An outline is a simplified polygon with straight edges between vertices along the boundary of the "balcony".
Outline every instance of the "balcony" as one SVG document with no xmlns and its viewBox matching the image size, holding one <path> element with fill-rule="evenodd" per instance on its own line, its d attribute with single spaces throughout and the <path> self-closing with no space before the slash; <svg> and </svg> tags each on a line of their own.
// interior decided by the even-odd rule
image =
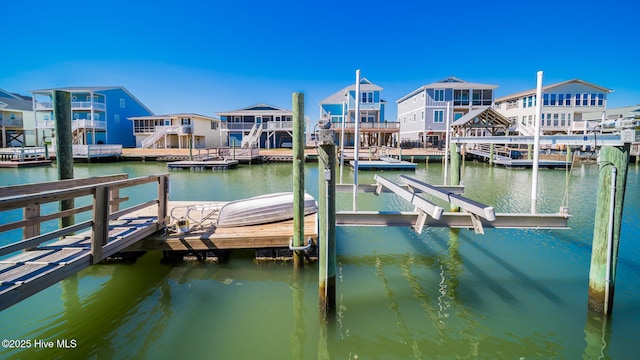
<svg viewBox="0 0 640 360">
<path fill-rule="evenodd" d="M 359 125 L 359 129 L 362 130 L 400 130 L 400 122 L 361 122 Z M 345 122 L 345 130 L 351 130 L 355 129 L 355 122 Z M 340 123 L 332 123 L 334 130 L 341 130 L 342 124 Z"/>
<path fill-rule="evenodd" d="M 192 133 L 192 125 L 167 125 L 165 126 L 156 126 L 134 127 L 134 134 L 138 135 L 151 134 L 160 134 L 164 135 L 166 134 L 183 135 L 187 135 Z"/>
<path fill-rule="evenodd" d="M 11 127 L 18 128 L 22 128 L 23 126 L 23 120 L 21 119 L 6 119 L 0 118 L 0 126 Z"/>
<path fill-rule="evenodd" d="M 102 110 L 102 111 L 106 110 L 106 104 L 101 102 L 81 101 L 72 101 L 71 106 L 72 110 L 91 110 L 92 108 L 95 110 Z M 53 103 L 49 102 L 36 102 L 34 105 L 34 110 L 39 111 L 53 111 Z"/>
<path fill-rule="evenodd" d="M 106 129 L 106 121 L 93 120 L 87 119 L 73 119 L 72 122 L 72 128 L 75 129 L 81 128 L 90 129 L 98 129 L 102 130 Z M 36 120 L 35 129 L 55 129 L 55 120 Z"/>
</svg>

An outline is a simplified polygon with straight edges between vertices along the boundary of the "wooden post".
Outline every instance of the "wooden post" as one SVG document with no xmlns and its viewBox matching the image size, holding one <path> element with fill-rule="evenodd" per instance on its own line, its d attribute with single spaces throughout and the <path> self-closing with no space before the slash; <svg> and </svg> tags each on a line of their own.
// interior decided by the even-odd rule
<svg viewBox="0 0 640 360">
<path fill-rule="evenodd" d="M 458 144 L 451 142 L 450 145 L 450 155 L 451 179 L 450 184 L 455 186 L 460 184 L 461 174 L 461 155 L 457 150 Z M 460 210 L 459 206 L 451 205 L 451 211 L 459 212 Z"/>
<path fill-rule="evenodd" d="M 299 92 L 293 92 L 292 97 L 293 127 L 293 186 L 294 206 L 293 211 L 294 219 L 293 223 L 294 229 L 292 242 L 294 247 L 304 247 L 304 197 L 305 193 L 304 178 L 304 94 Z M 294 250 L 294 267 L 300 267 L 304 266 L 304 250 Z"/>
<path fill-rule="evenodd" d="M 158 192 L 158 202 L 159 200 L 158 209 L 158 223 L 161 228 L 166 225 L 168 209 L 168 202 L 169 192 L 168 194 L 169 186 L 169 175 L 162 175 L 159 177 Z"/>
<path fill-rule="evenodd" d="M 72 146 L 73 140 L 72 132 L 71 99 L 70 92 L 54 90 L 53 95 L 55 126 L 55 132 L 57 137 L 56 144 L 56 161 L 58 169 L 58 180 L 73 179 L 73 150 Z M 60 210 L 62 211 L 74 208 L 74 199 L 66 199 L 60 201 Z M 74 221 L 74 216 L 69 216 L 61 218 L 61 227 L 73 225 Z"/>
<path fill-rule="evenodd" d="M 599 158 L 600 169 L 599 182 L 595 217 L 589 280 L 588 303 L 588 309 L 608 316 L 612 311 L 620 233 L 622 215 L 630 148 L 629 143 L 622 147 L 605 146 L 601 148 Z"/>
<path fill-rule="evenodd" d="M 489 163 L 492 167 L 493 164 L 494 158 L 494 152 L 495 144 L 491 143 L 490 146 L 490 150 Z"/>
<path fill-rule="evenodd" d="M 527 160 L 532 160 L 533 154 L 533 144 L 528 144 L 527 149 Z"/>
<path fill-rule="evenodd" d="M 566 151 L 566 161 L 569 163 L 573 162 L 572 161 L 572 151 L 570 146 L 568 145 L 567 144 Z"/>
<path fill-rule="evenodd" d="M 319 225 L 320 248 L 319 259 L 319 302 L 321 314 L 326 318 L 329 313 L 335 310 L 336 302 L 336 264 L 335 213 L 336 208 L 335 205 L 335 145 L 331 144 L 323 144 L 318 147 L 319 185 L 319 209 L 318 214 L 320 218 Z"/>
<path fill-rule="evenodd" d="M 92 264 L 96 264 L 103 260 L 103 251 L 102 247 L 107 243 L 109 235 L 109 189 L 105 186 L 98 186 L 95 190 L 93 204 L 93 223 L 91 235 Z"/>
</svg>

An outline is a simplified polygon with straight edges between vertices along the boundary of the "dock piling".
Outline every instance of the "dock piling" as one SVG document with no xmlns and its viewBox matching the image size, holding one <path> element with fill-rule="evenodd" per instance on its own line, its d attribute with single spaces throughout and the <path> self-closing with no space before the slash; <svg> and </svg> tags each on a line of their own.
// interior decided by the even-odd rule
<svg viewBox="0 0 640 360">
<path fill-rule="evenodd" d="M 333 142 L 333 129 L 322 129 L 319 134 L 320 144 L 318 148 L 318 158 L 319 184 L 319 234 L 320 241 L 319 262 L 319 304 L 321 314 L 326 318 L 329 313 L 335 310 L 336 302 L 336 242 L 335 233 L 336 225 L 335 216 L 336 212 L 335 197 L 336 182 L 335 177 L 336 173 L 335 168 L 336 159 L 335 154 L 335 146 Z"/>
<path fill-rule="evenodd" d="M 294 219 L 293 224 L 294 228 L 293 237 L 293 247 L 298 248 L 304 246 L 304 195 L 305 191 L 304 182 L 304 94 L 299 92 L 293 92 L 292 97 L 293 123 L 293 171 Z M 300 267 L 304 266 L 304 250 L 294 250 L 294 267 Z"/>
<path fill-rule="evenodd" d="M 613 299 L 615 286 L 616 272 L 622 215 L 630 148 L 628 143 L 622 147 L 603 146 L 600 151 L 599 160 L 600 167 L 599 182 L 595 217 L 589 278 L 588 303 L 588 310 L 609 316 L 613 307 Z"/>
<path fill-rule="evenodd" d="M 54 90 L 53 95 L 55 126 L 55 133 L 57 137 L 56 142 L 56 161 L 58 169 L 58 180 L 73 179 L 73 150 L 72 146 L 73 140 L 73 136 L 71 112 L 71 96 L 69 92 L 64 91 Z M 74 208 L 74 199 L 66 199 L 60 201 L 60 210 L 62 211 Z M 71 226 L 74 222 L 74 216 L 69 216 L 61 218 L 62 227 Z"/>
</svg>

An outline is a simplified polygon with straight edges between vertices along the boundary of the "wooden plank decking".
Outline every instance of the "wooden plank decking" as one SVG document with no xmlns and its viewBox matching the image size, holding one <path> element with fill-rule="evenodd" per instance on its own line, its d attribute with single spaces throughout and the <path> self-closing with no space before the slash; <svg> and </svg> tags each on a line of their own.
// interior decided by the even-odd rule
<svg viewBox="0 0 640 360">
<path fill-rule="evenodd" d="M 0 261 L 0 311 L 78 272 L 92 264 L 91 230 L 79 234 L 65 237 L 61 240 L 43 244 L 32 250 L 17 253 Z M 128 216 L 111 221 L 109 225 L 109 239 L 103 249 L 103 256 L 108 257 L 113 255 L 122 249 L 158 230 L 157 217 L 133 218 Z"/>
<path fill-rule="evenodd" d="M 226 228 L 215 228 L 216 218 L 215 214 L 199 225 L 192 222 L 189 233 L 181 233 L 176 231 L 158 232 L 145 238 L 126 249 L 126 251 L 171 250 L 177 251 L 227 249 L 250 249 L 288 247 L 290 240 L 293 236 L 293 220 L 289 220 L 275 223 L 258 225 Z M 207 205 L 212 206 L 225 204 L 220 202 L 203 202 L 169 201 L 169 214 L 173 213 L 174 217 L 180 216 L 184 213 L 178 210 L 190 205 Z M 304 227 L 305 239 L 311 238 L 317 245 L 318 234 L 317 225 L 317 214 L 305 216 Z M 153 208 L 147 208 L 131 215 L 143 216 L 153 212 Z M 205 210 L 202 216 L 208 216 Z"/>
</svg>

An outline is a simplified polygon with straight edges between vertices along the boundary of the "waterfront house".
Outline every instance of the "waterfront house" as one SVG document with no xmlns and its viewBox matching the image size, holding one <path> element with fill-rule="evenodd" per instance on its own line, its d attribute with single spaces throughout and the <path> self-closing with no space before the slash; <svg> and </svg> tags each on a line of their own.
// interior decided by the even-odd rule
<svg viewBox="0 0 640 360">
<path fill-rule="evenodd" d="M 221 131 L 221 123 L 220 119 L 191 113 L 178 113 L 180 114 L 159 115 L 155 115 L 127 118 L 133 122 L 133 131 L 136 141 L 136 147 L 143 148 L 191 148 L 210 148 L 226 146 L 226 134 L 224 137 Z"/>
<path fill-rule="evenodd" d="M 543 86 L 541 121 L 541 134 L 565 134 L 584 133 L 592 131 L 597 122 L 587 121 L 583 118 L 583 114 L 597 112 L 601 114 L 606 110 L 607 94 L 613 90 L 578 79 Z M 532 89 L 497 98 L 495 102 L 495 109 L 510 120 L 513 124 L 512 129 L 523 135 L 534 135 L 536 104 L 536 89 Z"/>
<path fill-rule="evenodd" d="M 352 147 L 355 143 L 355 130 L 356 118 L 359 122 L 360 144 L 365 145 L 393 145 L 395 135 L 399 130 L 399 124 L 395 122 L 390 122 L 385 119 L 385 113 L 386 101 L 382 99 L 381 94 L 383 88 L 374 84 L 366 78 L 360 78 L 360 95 L 356 97 L 356 84 L 350 85 L 324 99 L 320 103 L 320 118 L 331 121 L 335 134 L 336 144 L 340 143 L 343 121 L 345 136 L 345 145 Z M 356 98 L 359 102 L 359 113 L 357 117 L 355 112 Z"/>
<path fill-rule="evenodd" d="M 256 147 L 269 149 L 272 148 L 292 147 L 293 135 L 293 114 L 291 110 L 284 109 L 263 103 L 258 104 L 235 110 L 216 113 L 220 118 L 222 126 L 221 130 L 227 142 L 231 146 Z M 309 129 L 309 121 L 305 117 L 305 128 Z"/>
<path fill-rule="evenodd" d="M 438 147 L 442 146 L 446 137 L 447 115 L 450 124 L 459 119 L 473 110 L 484 109 L 493 106 L 494 96 L 494 91 L 498 86 L 489 84 L 471 83 L 456 77 L 452 76 L 442 80 L 417 88 L 396 101 L 398 118 L 400 125 L 400 138 L 403 143 L 423 147 L 429 146 Z"/>
<path fill-rule="evenodd" d="M 1 139 L 0 146 L 4 148 L 8 147 L 25 146 L 36 146 L 35 134 L 33 129 L 34 119 L 32 108 L 32 102 L 30 97 L 24 96 L 6 91 L 0 88 L 0 113 Z"/>
<path fill-rule="evenodd" d="M 71 97 L 73 143 L 80 145 L 107 144 L 119 144 L 125 147 L 134 147 L 137 142 L 132 130 L 132 123 L 126 119 L 133 117 L 153 115 L 153 112 L 149 109 L 126 89 L 120 86 L 101 86 L 97 87 L 69 87 L 45 89 L 31 91 L 33 95 L 33 110 L 35 114 L 36 140 L 41 132 L 50 137 L 55 125 L 53 109 L 53 92 L 57 90 L 70 92 Z"/>
</svg>

